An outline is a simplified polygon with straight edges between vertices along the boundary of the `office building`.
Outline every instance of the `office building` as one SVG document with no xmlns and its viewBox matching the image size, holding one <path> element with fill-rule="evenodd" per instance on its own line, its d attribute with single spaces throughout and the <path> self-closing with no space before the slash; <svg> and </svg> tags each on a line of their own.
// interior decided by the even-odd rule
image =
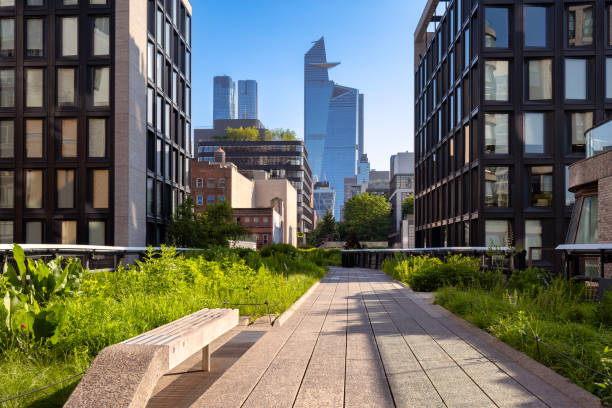
<svg viewBox="0 0 612 408">
<path fill-rule="evenodd" d="M 359 149 L 359 138 L 362 133 L 363 121 L 359 119 L 362 111 L 359 106 L 360 97 L 357 89 L 341 86 L 329 80 L 328 70 L 338 65 L 338 62 L 327 62 L 324 40 L 322 36 L 310 49 L 305 55 L 304 62 L 305 103 L 304 108 L 304 139 L 312 160 L 311 164 L 314 176 L 319 180 L 327 180 L 336 192 L 335 214 L 338 218 L 340 207 L 344 202 L 344 190 L 343 185 L 345 177 L 352 177 L 356 176 L 357 156 Z"/>
<path fill-rule="evenodd" d="M 359 111 L 358 116 L 358 157 L 361 158 L 365 154 L 364 149 L 365 149 L 364 142 L 365 144 L 364 135 L 364 94 L 360 93 L 359 95 L 358 106 Z"/>
<path fill-rule="evenodd" d="M 258 83 L 254 80 L 238 80 L 238 112 L 237 119 L 258 119 Z"/>
<path fill-rule="evenodd" d="M 401 152 L 391 156 L 390 161 L 390 184 L 389 201 L 391 204 L 391 208 L 393 227 L 390 240 L 399 247 L 405 248 L 414 246 L 414 214 L 404 214 L 402 210 L 402 204 L 408 196 L 414 195 L 414 153 L 410 152 Z"/>
<path fill-rule="evenodd" d="M 314 183 L 313 198 L 313 206 L 316 217 L 318 223 L 328 212 L 334 215 L 335 197 L 335 191 L 330 188 L 329 182 L 323 181 Z"/>
<path fill-rule="evenodd" d="M 39 1 L 5 0 L 0 3 L 0 166 L 0 238 L 1 242 L 115 245 L 140 246 L 162 240 L 164 221 L 189 190 L 188 178 L 190 149 L 190 86 L 191 6 L 187 0 L 130 2 L 106 0 L 88 1 Z"/>
<path fill-rule="evenodd" d="M 390 189 L 390 171 L 383 171 L 371 170 L 369 176 L 366 192 L 370 194 L 383 196 L 387 198 L 389 197 Z"/>
<path fill-rule="evenodd" d="M 228 76 L 215 76 L 213 82 L 213 121 L 221 119 L 237 119 L 237 102 L 235 82 Z"/>
<path fill-rule="evenodd" d="M 543 247 L 551 248 L 562 242 L 569 221 L 574 198 L 566 195 L 568 166 L 585 157 L 585 131 L 609 116 L 612 99 L 612 70 L 609 4 L 602 0 L 580 3 L 554 1 L 535 4 L 519 1 L 500 3 L 453 0 L 445 3 L 432 0 L 427 3 L 415 33 L 415 92 L 416 234 L 417 246 L 481 246 L 509 244 L 528 249 L 538 242 Z M 543 261 L 553 262 L 554 251 L 542 252 Z"/>
<path fill-rule="evenodd" d="M 271 179 L 287 179 L 294 186 L 298 193 L 297 225 L 299 233 L 305 233 L 313 229 L 314 217 L 312 206 L 312 175 L 308 160 L 309 156 L 303 141 L 249 141 L 207 140 L 211 135 L 201 136 L 202 130 L 196 128 L 195 132 L 197 155 L 199 161 L 213 161 L 214 152 L 220 147 L 224 150 L 228 161 L 236 165 L 240 171 L 244 173 L 255 170 L 263 170 L 269 173 Z"/>
<path fill-rule="evenodd" d="M 367 185 L 369 182 L 370 167 L 370 163 L 368 159 L 367 154 L 361 154 L 359 160 L 358 164 L 357 179 L 357 184 L 361 184 L 365 183 Z"/>
</svg>

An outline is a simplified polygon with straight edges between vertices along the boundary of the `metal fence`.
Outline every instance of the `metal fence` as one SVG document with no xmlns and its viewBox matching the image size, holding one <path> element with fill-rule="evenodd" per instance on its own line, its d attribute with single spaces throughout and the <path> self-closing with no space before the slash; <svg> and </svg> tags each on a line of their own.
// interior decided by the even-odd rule
<svg viewBox="0 0 612 408">
<path fill-rule="evenodd" d="M 137 259 L 142 260 L 150 248 L 146 247 L 127 247 L 105 246 L 73 245 L 40 245 L 26 244 L 20 245 L 29 259 L 42 259 L 47 262 L 59 256 L 67 258 L 79 258 L 84 268 L 94 271 L 99 270 L 116 270 L 120 264 L 126 265 L 133 262 Z M 14 264 L 14 260 L 12 254 L 13 246 L 8 244 L 0 244 L 0 264 L 4 265 L 7 261 Z M 175 248 L 180 252 L 190 251 L 195 249 L 183 248 Z M 152 251 L 161 251 L 160 247 L 154 247 Z"/>
<path fill-rule="evenodd" d="M 479 258 L 482 270 L 493 269 L 507 271 L 525 268 L 525 251 L 520 251 L 507 247 L 499 247 L 494 249 L 487 247 L 441 247 L 437 248 L 386 249 L 368 249 L 342 250 L 342 266 L 347 267 L 356 267 L 380 269 L 385 259 L 396 257 L 427 256 L 435 257 L 444 261 L 447 256 L 460 255 L 475 257 Z"/>
</svg>

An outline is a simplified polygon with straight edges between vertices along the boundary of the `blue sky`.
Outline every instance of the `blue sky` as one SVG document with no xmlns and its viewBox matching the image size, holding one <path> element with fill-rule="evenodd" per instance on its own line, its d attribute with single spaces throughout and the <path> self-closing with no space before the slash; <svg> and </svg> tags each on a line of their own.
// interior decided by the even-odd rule
<svg viewBox="0 0 612 408">
<path fill-rule="evenodd" d="M 330 71 L 330 78 L 342 85 L 358 88 L 365 96 L 365 148 L 374 169 L 385 170 L 389 168 L 389 156 L 399 151 L 413 150 L 413 34 L 426 0 L 192 0 L 193 9 L 192 54 L 192 120 L 194 128 L 212 126 L 212 84 L 214 75 L 230 75 L 236 81 L 240 79 L 256 79 L 259 85 L 259 119 L 269 128 L 289 128 L 295 130 L 299 138 L 303 138 L 303 57 L 313 41 L 325 35 L 328 61 L 340 61 L 341 65 Z"/>
</svg>

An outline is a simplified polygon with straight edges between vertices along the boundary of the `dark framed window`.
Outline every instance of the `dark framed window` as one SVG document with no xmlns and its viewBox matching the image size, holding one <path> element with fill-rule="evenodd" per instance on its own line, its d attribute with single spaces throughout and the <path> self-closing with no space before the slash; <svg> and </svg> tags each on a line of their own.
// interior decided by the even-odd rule
<svg viewBox="0 0 612 408">
<path fill-rule="evenodd" d="M 485 190 L 485 205 L 489 207 L 506 208 L 510 206 L 510 168 L 506 166 L 490 166 L 484 168 Z"/>
<path fill-rule="evenodd" d="M 530 166 L 528 168 L 530 192 L 530 206 L 535 207 L 552 207 L 553 193 L 553 166 Z"/>
<path fill-rule="evenodd" d="M 548 33 L 548 7 L 542 6 L 534 6 L 526 5 L 524 11 L 524 47 L 534 47 L 543 48 L 549 46 Z"/>
<path fill-rule="evenodd" d="M 594 24 L 594 9 L 592 4 L 572 4 L 567 7 L 567 43 L 568 47 L 578 47 L 589 46 L 593 44 Z"/>
<path fill-rule="evenodd" d="M 510 44 L 509 39 L 509 9 L 504 7 L 485 7 L 485 23 L 484 42 L 485 48 L 508 48 Z"/>
</svg>

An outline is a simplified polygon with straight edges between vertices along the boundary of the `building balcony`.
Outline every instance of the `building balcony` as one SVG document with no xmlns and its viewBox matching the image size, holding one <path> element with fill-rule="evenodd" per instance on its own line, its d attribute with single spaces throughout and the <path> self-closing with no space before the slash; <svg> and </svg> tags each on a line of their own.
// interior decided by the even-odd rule
<svg viewBox="0 0 612 408">
<path fill-rule="evenodd" d="M 589 158 L 607 151 L 612 150 L 612 120 L 611 120 L 593 128 L 586 132 L 586 157 Z"/>
</svg>

